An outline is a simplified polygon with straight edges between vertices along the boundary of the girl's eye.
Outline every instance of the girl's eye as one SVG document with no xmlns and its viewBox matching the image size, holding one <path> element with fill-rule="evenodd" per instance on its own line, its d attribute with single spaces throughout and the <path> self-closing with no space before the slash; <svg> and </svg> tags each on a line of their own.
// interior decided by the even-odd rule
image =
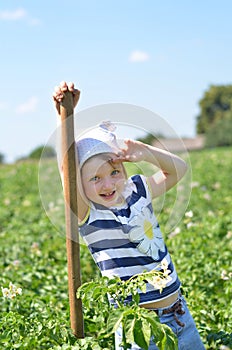
<svg viewBox="0 0 232 350">
<path fill-rule="evenodd" d="M 91 181 L 95 182 L 99 180 L 99 177 L 97 176 L 95 176 L 91 178 L 90 181 Z"/>
<path fill-rule="evenodd" d="M 111 174 L 112 175 L 114 176 L 119 174 L 121 172 L 119 170 L 115 169 L 114 169 Z"/>
</svg>

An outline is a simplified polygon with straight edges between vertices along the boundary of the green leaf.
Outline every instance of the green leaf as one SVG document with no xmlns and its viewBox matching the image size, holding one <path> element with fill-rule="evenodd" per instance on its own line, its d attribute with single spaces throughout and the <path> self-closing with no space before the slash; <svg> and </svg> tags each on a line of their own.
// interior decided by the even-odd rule
<svg viewBox="0 0 232 350">
<path fill-rule="evenodd" d="M 162 346 L 162 342 L 165 337 L 165 333 L 163 329 L 163 324 L 161 324 L 156 314 L 151 312 L 150 314 L 144 316 L 149 324 L 150 324 L 151 329 L 151 333 L 154 337 L 154 342 L 158 345 L 159 343 L 161 347 Z M 163 346 L 161 349 L 163 350 Z"/>
<path fill-rule="evenodd" d="M 136 305 L 138 305 L 140 300 L 140 297 L 138 293 L 136 293 L 132 295 L 133 300 L 135 301 Z"/>
<path fill-rule="evenodd" d="M 135 321 L 134 329 L 133 331 L 135 343 L 141 347 L 146 350 L 148 350 L 151 337 L 151 330 L 149 322 L 148 323 L 146 319 L 140 319 Z"/>
<path fill-rule="evenodd" d="M 157 345 L 158 347 L 159 345 L 160 350 L 178 350 L 178 344 L 176 335 L 174 333 L 170 327 L 165 324 L 160 324 L 159 330 L 160 330 L 159 336 L 158 337 L 156 341 Z"/>
<path fill-rule="evenodd" d="M 166 344 L 164 349 L 167 350 L 178 350 L 178 342 L 177 338 L 173 332 L 172 334 L 166 333 Z"/>
<path fill-rule="evenodd" d="M 122 323 L 123 316 L 124 316 L 122 311 L 120 310 L 122 309 L 114 309 L 116 310 L 112 310 L 112 311 L 109 315 L 107 322 L 107 335 L 105 336 L 108 336 L 112 334 L 117 330 L 120 325 L 121 321 Z"/>
<path fill-rule="evenodd" d="M 124 327 L 127 341 L 131 343 L 131 344 L 134 343 L 134 333 L 133 333 L 135 325 L 136 318 L 137 317 L 133 315 L 129 315 L 126 319 L 124 323 Z"/>
</svg>

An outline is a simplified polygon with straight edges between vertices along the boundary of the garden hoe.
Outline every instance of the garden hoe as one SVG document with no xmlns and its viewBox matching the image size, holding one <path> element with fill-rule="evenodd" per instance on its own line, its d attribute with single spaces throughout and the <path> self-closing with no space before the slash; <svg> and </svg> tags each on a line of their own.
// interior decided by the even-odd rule
<svg viewBox="0 0 232 350">
<path fill-rule="evenodd" d="M 65 210 L 66 232 L 66 244 L 67 250 L 68 272 L 69 299 L 70 309 L 70 315 L 71 327 L 75 336 L 78 338 L 84 338 L 84 330 L 82 308 L 81 300 L 76 298 L 76 293 L 81 284 L 80 271 L 80 250 L 79 241 L 77 207 L 77 182 L 76 159 L 75 147 L 74 128 L 74 116 L 73 97 L 71 92 L 66 91 L 60 108 L 61 116 L 61 127 L 62 149 L 64 183 L 63 182 L 64 190 Z"/>
</svg>

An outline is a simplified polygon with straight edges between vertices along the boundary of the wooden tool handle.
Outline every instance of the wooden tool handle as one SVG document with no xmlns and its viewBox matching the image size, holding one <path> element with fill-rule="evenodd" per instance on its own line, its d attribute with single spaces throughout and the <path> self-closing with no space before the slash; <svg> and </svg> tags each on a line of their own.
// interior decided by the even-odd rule
<svg viewBox="0 0 232 350">
<path fill-rule="evenodd" d="M 63 179 L 65 206 L 66 234 L 66 243 L 68 267 L 69 302 L 70 306 L 70 315 L 71 327 L 75 336 L 78 338 L 84 338 L 84 331 L 82 307 L 81 300 L 76 298 L 76 293 L 78 288 L 81 284 L 80 251 L 79 240 L 78 225 L 77 190 L 77 181 L 75 139 L 74 134 L 74 121 L 73 96 L 71 92 L 66 91 L 60 107 L 61 121 L 62 156 Z"/>
</svg>

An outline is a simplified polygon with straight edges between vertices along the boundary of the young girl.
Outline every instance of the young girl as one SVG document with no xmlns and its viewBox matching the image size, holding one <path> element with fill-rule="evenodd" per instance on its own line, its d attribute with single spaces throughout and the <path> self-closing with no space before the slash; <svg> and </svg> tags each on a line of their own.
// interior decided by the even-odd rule
<svg viewBox="0 0 232 350">
<path fill-rule="evenodd" d="M 119 276 L 122 280 L 126 280 L 136 274 L 144 272 L 144 270 L 151 271 L 165 259 L 168 263 L 170 280 L 161 293 L 151 285 L 147 284 L 147 293 L 140 293 L 140 306 L 153 310 L 158 314 L 160 321 L 170 326 L 178 338 L 178 349 L 185 350 L 203 350 L 204 348 L 198 332 L 183 297 L 180 293 L 180 281 L 164 241 L 152 207 L 152 199 L 161 195 L 174 186 L 184 175 L 187 169 L 186 163 L 176 155 L 156 148 L 138 141 L 130 140 L 125 140 L 123 148 L 119 147 L 111 123 L 103 123 L 77 140 L 78 177 L 80 181 L 82 190 L 78 194 L 78 216 L 81 234 L 103 276 Z M 153 175 L 148 177 L 137 175 L 127 178 L 123 162 L 138 162 L 145 161 L 161 169 Z M 73 92 L 74 107 L 78 103 L 80 92 L 74 88 L 73 82 L 67 85 L 64 81 L 60 86 L 56 88 L 53 96 L 58 114 L 60 113 L 60 104 L 66 90 Z M 120 327 L 115 336 L 117 350 L 121 350 L 120 344 L 122 336 Z M 153 350 L 158 349 L 152 338 L 148 349 Z M 136 344 L 132 344 L 131 350 L 140 349 Z"/>
</svg>

